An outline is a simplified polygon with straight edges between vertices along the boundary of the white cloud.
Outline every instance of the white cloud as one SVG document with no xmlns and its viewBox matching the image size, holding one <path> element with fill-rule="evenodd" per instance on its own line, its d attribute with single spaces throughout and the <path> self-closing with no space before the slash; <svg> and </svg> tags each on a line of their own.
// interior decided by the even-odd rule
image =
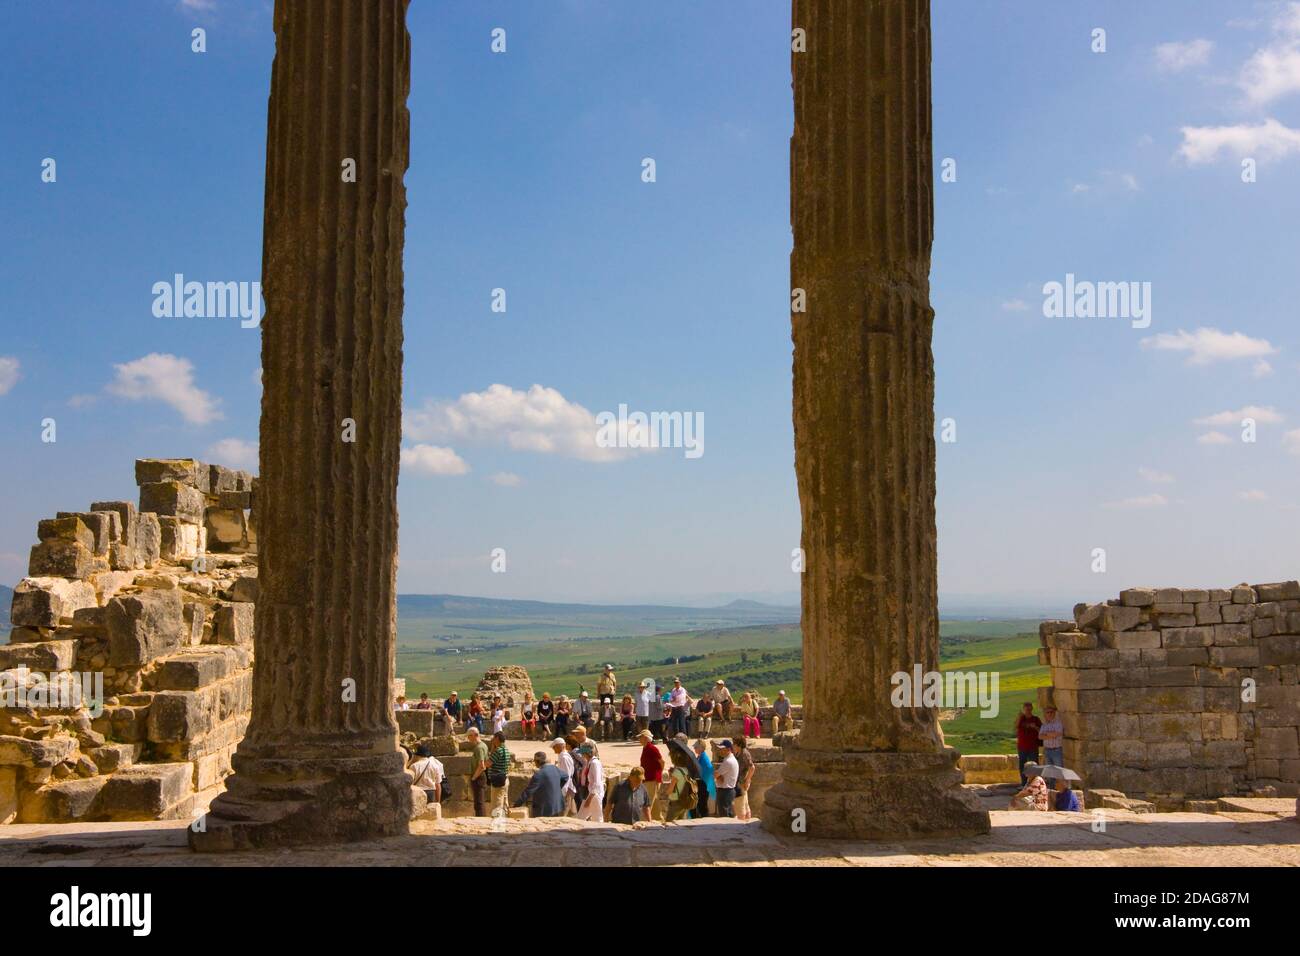
<svg viewBox="0 0 1300 956">
<path fill-rule="evenodd" d="M 424 444 L 417 444 L 413 446 L 401 449 L 400 458 L 401 467 L 419 475 L 442 476 L 465 475 L 470 469 L 468 465 L 455 451 L 450 448 Z"/>
<path fill-rule="evenodd" d="M 427 401 L 421 409 L 404 412 L 404 434 L 412 440 L 450 440 L 504 444 L 511 449 L 561 455 L 591 461 L 615 461 L 631 453 L 625 448 L 602 448 L 595 442 L 599 428 L 594 414 L 580 404 L 568 401 L 558 390 L 535 384 L 525 391 L 494 383 L 487 390 L 463 394 L 454 401 Z"/>
<path fill-rule="evenodd" d="M 156 399 L 172 406 L 191 424 L 204 424 L 221 418 L 217 399 L 194 384 L 192 363 L 187 359 L 170 354 L 152 353 L 132 361 L 115 365 L 116 379 L 107 386 L 108 393 L 130 400 Z"/>
<path fill-rule="evenodd" d="M 1104 504 L 1103 507 L 1113 509 L 1135 509 L 1165 507 L 1168 503 L 1168 499 L 1157 493 L 1149 495 L 1129 498 Z"/>
<path fill-rule="evenodd" d="M 1254 53 L 1241 68 L 1237 82 L 1251 105 L 1262 105 L 1293 93 L 1300 92 L 1300 3 L 1293 0 L 1283 6 L 1271 26 L 1274 39 Z"/>
<path fill-rule="evenodd" d="M 1283 416 L 1273 406 L 1255 406 L 1251 405 L 1234 411 L 1230 410 L 1194 420 L 1194 424 L 1209 427 L 1237 426 L 1246 418 L 1254 419 L 1258 424 L 1278 424 L 1283 421 Z"/>
<path fill-rule="evenodd" d="M 1176 480 L 1173 475 L 1143 466 L 1138 469 L 1139 476 L 1148 482 L 1162 484 L 1172 483 Z"/>
<path fill-rule="evenodd" d="M 75 408 L 88 407 L 97 403 L 99 399 L 97 395 L 85 393 L 77 393 L 70 397 L 67 402 L 68 405 Z"/>
<path fill-rule="evenodd" d="M 1294 429 L 1283 434 L 1283 443 L 1286 450 L 1292 454 L 1300 455 L 1300 429 Z"/>
<path fill-rule="evenodd" d="M 1180 72 L 1191 67 L 1202 66 L 1207 62 L 1215 44 L 1208 39 L 1198 38 L 1186 42 L 1174 41 L 1159 44 L 1155 48 L 1156 68 L 1163 72 Z"/>
<path fill-rule="evenodd" d="M 1183 140 L 1178 152 L 1191 165 L 1213 162 L 1223 152 L 1239 158 L 1250 157 L 1262 162 L 1282 159 L 1294 153 L 1300 153 L 1300 130 L 1290 128 L 1270 117 L 1263 122 L 1253 125 L 1243 123 L 1229 126 L 1209 127 L 1185 126 L 1181 128 Z"/>
<path fill-rule="evenodd" d="M 215 443 L 206 451 L 206 458 L 212 463 L 235 469 L 256 470 L 258 463 L 258 446 L 256 442 L 250 442 L 235 438 L 226 438 Z"/>
<path fill-rule="evenodd" d="M 522 484 L 522 479 L 519 475 L 508 472 L 499 472 L 490 476 L 489 480 L 498 485 L 504 487 L 516 487 Z"/>
<path fill-rule="evenodd" d="M 1266 492 L 1258 489 L 1250 489 L 1238 493 L 1237 497 L 1242 501 L 1253 502 L 1260 502 L 1267 501 L 1269 497 Z"/>
<path fill-rule="evenodd" d="M 1252 376 L 1256 378 L 1262 378 L 1267 377 L 1273 374 L 1274 369 L 1270 362 L 1265 359 L 1258 359 L 1252 367 Z"/>
<path fill-rule="evenodd" d="M 1022 299 L 1016 299 L 1008 300 L 1001 303 L 1001 310 L 1011 312 L 1024 312 L 1029 311 L 1029 305 Z"/>
<path fill-rule="evenodd" d="M 1140 346 L 1161 351 L 1179 351 L 1188 353 L 1187 364 L 1197 366 L 1207 365 L 1217 361 L 1257 358 L 1272 354 L 1278 351 L 1267 340 L 1252 338 L 1239 332 L 1225 333 L 1217 329 L 1201 327 L 1190 333 L 1181 329 L 1176 333 L 1163 333 L 1142 339 Z"/>
<path fill-rule="evenodd" d="M 15 357 L 5 356 L 0 356 L 0 396 L 7 393 L 14 387 L 21 377 L 19 360 Z"/>
<path fill-rule="evenodd" d="M 1232 439 L 1220 432 L 1212 431 L 1201 435 L 1197 437 L 1197 442 L 1204 445 L 1223 445 L 1232 443 Z"/>
</svg>

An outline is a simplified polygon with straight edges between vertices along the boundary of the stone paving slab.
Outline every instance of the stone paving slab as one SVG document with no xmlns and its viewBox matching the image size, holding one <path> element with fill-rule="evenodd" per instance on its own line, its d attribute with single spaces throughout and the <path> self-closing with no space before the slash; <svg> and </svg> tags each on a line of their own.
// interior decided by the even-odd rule
<svg viewBox="0 0 1300 956">
<path fill-rule="evenodd" d="M 693 821 L 680 824 L 641 823 L 631 827 L 566 819 L 490 821 L 480 818 L 414 822 L 411 835 L 354 844 L 228 854 L 196 854 L 187 849 L 185 821 L 56 825 L 11 825 L 0 827 L 0 866 L 496 866 L 816 865 L 820 866 L 1300 866 L 1300 822 L 1276 813 L 1250 812 L 1139 814 L 1107 810 L 1104 831 L 1093 831 L 1091 814 L 997 812 L 991 813 L 992 829 L 988 835 L 966 840 L 931 840 L 897 843 L 835 842 L 769 834 L 755 822 Z"/>
</svg>

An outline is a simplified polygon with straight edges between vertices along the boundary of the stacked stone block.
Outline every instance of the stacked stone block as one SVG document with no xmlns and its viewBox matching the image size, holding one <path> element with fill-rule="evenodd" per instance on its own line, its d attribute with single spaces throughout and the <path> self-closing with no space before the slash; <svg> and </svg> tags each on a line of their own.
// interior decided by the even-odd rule
<svg viewBox="0 0 1300 956">
<path fill-rule="evenodd" d="M 255 536 L 252 515 L 256 480 L 246 473 L 187 459 L 145 459 L 135 462 L 140 506 L 126 501 L 95 502 L 85 512 L 63 512 L 39 522 L 27 577 L 14 589 L 10 645 L 0 647 L 0 666 L 9 687 L 75 676 L 103 679 L 102 711 L 95 715 L 88 700 L 79 706 L 0 707 L 0 823 L 161 819 L 187 817 L 212 799 L 231 769 L 231 756 L 248 723 L 251 701 L 253 602 L 256 596 Z"/>
<path fill-rule="evenodd" d="M 1185 800 L 1249 793 L 1270 787 L 1283 794 L 1300 793 L 1300 582 L 1288 582 L 1216 589 L 1131 588 L 1105 604 L 1078 604 L 1073 621 L 1048 621 L 1040 625 L 1040 662 L 1051 665 L 1053 686 L 1039 696 L 1055 701 L 1066 731 L 1064 753 L 1066 765 L 1082 773 L 1089 787 L 1112 789 L 1147 798 L 1160 806 L 1178 806 Z"/>
</svg>

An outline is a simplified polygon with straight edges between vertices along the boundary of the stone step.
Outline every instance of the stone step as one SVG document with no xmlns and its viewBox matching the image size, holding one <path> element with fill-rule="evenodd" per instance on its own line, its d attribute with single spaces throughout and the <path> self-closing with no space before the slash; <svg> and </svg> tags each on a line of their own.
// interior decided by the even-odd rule
<svg viewBox="0 0 1300 956">
<path fill-rule="evenodd" d="M 52 640 L 46 641 L 11 644 L 0 646 L 0 670 L 6 670 L 25 667 L 29 670 L 46 673 L 71 670 L 75 666 L 76 652 L 76 640 Z"/>
</svg>

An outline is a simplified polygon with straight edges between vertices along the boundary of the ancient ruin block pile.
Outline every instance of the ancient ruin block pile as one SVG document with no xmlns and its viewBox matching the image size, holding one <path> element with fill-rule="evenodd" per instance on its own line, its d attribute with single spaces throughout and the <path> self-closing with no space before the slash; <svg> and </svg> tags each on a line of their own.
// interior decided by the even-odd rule
<svg viewBox="0 0 1300 956">
<path fill-rule="evenodd" d="M 1187 799 L 1242 794 L 1270 787 L 1290 796 L 1300 791 L 1300 582 L 1288 582 L 1218 589 L 1132 588 L 1105 604 L 1077 605 L 1074 621 L 1045 621 L 1040 627 L 1040 662 L 1052 665 L 1053 696 L 1065 728 L 1064 762 L 1084 775 L 1090 788 L 1112 788 L 1174 808 Z"/>
<path fill-rule="evenodd" d="M 230 758 L 247 725 L 251 702 L 252 639 L 256 591 L 255 478 L 246 473 L 187 459 L 143 459 L 135 462 L 140 505 L 127 501 L 96 502 L 83 512 L 62 512 L 39 523 L 26 578 L 14 590 L 10 644 L 0 647 L 0 676 L 13 697 L 0 710 L 0 823 L 167 819 L 188 816 L 211 799 L 230 770 Z M 35 693 L 19 700 L 14 689 L 70 679 L 89 689 L 101 680 L 103 700 L 53 700 Z"/>
</svg>

